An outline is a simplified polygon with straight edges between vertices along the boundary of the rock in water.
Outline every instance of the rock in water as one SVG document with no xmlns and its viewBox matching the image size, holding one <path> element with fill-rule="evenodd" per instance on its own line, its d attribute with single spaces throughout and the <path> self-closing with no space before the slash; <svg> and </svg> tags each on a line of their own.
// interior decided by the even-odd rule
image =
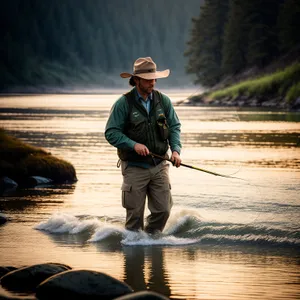
<svg viewBox="0 0 300 300">
<path fill-rule="evenodd" d="M 7 222 L 7 218 L 5 217 L 6 216 L 0 213 L 0 225 L 6 223 Z"/>
<path fill-rule="evenodd" d="M 17 269 L 17 268 L 9 266 L 0 266 L 0 278 L 8 273 Z"/>
<path fill-rule="evenodd" d="M 66 299 L 83 299 L 87 300 L 96 299 L 114 299 L 117 297 L 128 294 L 133 292 L 132 288 L 128 285 L 106 274 L 99 272 L 87 270 L 71 270 L 55 275 L 41 283 L 37 288 L 36 292 L 36 296 L 39 300 Z"/>
<path fill-rule="evenodd" d="M 168 300 L 170 299 L 158 293 L 150 291 L 141 291 L 132 294 L 119 297 L 114 299 L 115 300 Z"/>
<path fill-rule="evenodd" d="M 1 195 L 7 191 L 11 191 L 16 189 L 18 186 L 18 184 L 13 180 L 5 176 L 4 177 L 0 177 L 0 195 Z"/>
<path fill-rule="evenodd" d="M 33 186 L 44 185 L 48 185 L 53 183 L 53 180 L 51 179 L 39 176 L 30 176 L 27 180 L 26 182 L 28 186 Z"/>
<path fill-rule="evenodd" d="M 21 268 L 10 272 L 5 275 L 0 279 L 1 285 L 5 288 L 10 291 L 19 292 L 31 292 L 35 291 L 36 287 L 42 282 L 46 279 L 54 275 L 71 269 L 69 266 L 61 264 L 55 263 L 47 263 L 41 264 L 34 265 L 27 267 Z"/>
</svg>

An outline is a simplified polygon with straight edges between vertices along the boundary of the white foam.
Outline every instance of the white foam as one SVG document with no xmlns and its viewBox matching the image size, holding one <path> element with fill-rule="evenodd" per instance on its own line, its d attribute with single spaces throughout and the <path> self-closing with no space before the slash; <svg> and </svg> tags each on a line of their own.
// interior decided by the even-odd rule
<svg viewBox="0 0 300 300">
<path fill-rule="evenodd" d="M 95 232 L 92 236 L 88 241 L 89 242 L 99 242 L 104 240 L 109 237 L 114 236 L 119 236 L 121 237 L 124 233 L 125 229 L 123 227 L 116 225 L 111 225 L 103 223 L 102 225 L 97 228 Z"/>
<path fill-rule="evenodd" d="M 185 245 L 197 243 L 198 239 L 179 238 L 169 235 L 153 236 L 149 235 L 143 231 L 134 232 L 127 230 L 120 226 L 116 225 L 102 224 L 101 228 L 98 228 L 91 238 L 87 241 L 92 242 L 99 242 L 103 241 L 108 238 L 113 237 L 120 237 L 120 243 L 125 246 L 135 246 L 140 245 L 144 246 L 151 245 Z"/>
<path fill-rule="evenodd" d="M 181 210 L 169 218 L 167 226 L 165 230 L 165 233 L 169 235 L 176 233 L 180 228 L 186 224 L 191 221 L 194 222 L 201 222 L 202 218 L 198 212 L 194 210 Z"/>
<path fill-rule="evenodd" d="M 65 233 L 76 234 L 90 229 L 97 228 L 101 223 L 99 220 L 95 219 L 81 220 L 76 217 L 72 215 L 61 213 L 57 213 L 50 217 L 50 219 L 44 222 L 39 223 L 35 228 L 36 229 L 46 231 L 52 233 Z"/>
<path fill-rule="evenodd" d="M 229 235 L 208 234 L 203 236 L 200 240 L 211 239 L 211 240 L 215 240 L 219 242 L 225 241 L 240 242 L 256 242 L 260 243 L 264 242 L 269 243 L 274 243 L 283 244 L 285 243 L 293 245 L 299 245 L 300 243 L 300 239 L 296 238 L 280 237 L 261 235 L 252 234 L 238 235 L 233 235 L 235 236 Z"/>
<path fill-rule="evenodd" d="M 198 242 L 198 240 L 194 239 L 183 238 L 179 238 L 169 235 L 153 236 L 149 235 L 143 231 L 135 232 L 126 231 L 125 234 L 124 239 L 120 242 L 125 246 L 129 246 L 140 245 L 144 246 L 155 245 L 167 245 L 172 246 L 177 245 L 186 245 L 193 244 Z"/>
<path fill-rule="evenodd" d="M 173 217 L 167 230 L 162 235 L 149 235 L 143 231 L 134 232 L 125 229 L 123 224 L 121 225 L 109 223 L 106 221 L 101 221 L 95 218 L 91 219 L 84 219 L 65 213 L 57 213 L 53 215 L 46 221 L 42 222 L 35 226 L 35 229 L 46 231 L 50 233 L 60 233 L 77 234 L 88 230 L 92 230 L 94 231 L 92 235 L 87 241 L 92 243 L 101 242 L 110 238 L 118 238 L 113 242 L 120 243 L 127 246 L 138 245 L 148 246 L 146 245 L 166 245 L 173 246 L 193 244 L 199 242 L 199 239 L 183 238 L 175 237 L 173 234 L 189 221 L 199 221 L 199 216 L 195 216 L 195 214 L 189 211 L 181 211 L 177 215 Z"/>
</svg>

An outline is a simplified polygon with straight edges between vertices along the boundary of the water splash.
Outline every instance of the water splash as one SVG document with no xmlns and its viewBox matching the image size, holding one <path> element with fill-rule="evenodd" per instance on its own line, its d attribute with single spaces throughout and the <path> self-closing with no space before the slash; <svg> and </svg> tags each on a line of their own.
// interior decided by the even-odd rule
<svg viewBox="0 0 300 300">
<path fill-rule="evenodd" d="M 142 231 L 134 232 L 126 230 L 120 219 L 118 224 L 115 220 L 111 220 L 101 217 L 80 216 L 80 217 L 67 214 L 56 214 L 50 217 L 50 219 L 35 226 L 35 229 L 41 230 L 53 234 L 58 234 L 65 233 L 74 235 L 89 232 L 86 242 L 91 243 L 111 243 L 126 246 L 143 245 L 141 246 L 157 245 L 176 246 L 196 244 L 217 246 L 220 245 L 242 245 L 247 244 L 255 246 L 284 247 L 300 247 L 300 228 L 287 228 L 274 224 L 247 224 L 225 223 L 205 220 L 194 211 L 183 210 L 171 217 L 164 232 L 160 234 L 150 235 Z"/>
<path fill-rule="evenodd" d="M 98 227 L 102 222 L 97 219 L 86 219 L 82 220 L 75 216 L 63 213 L 58 213 L 51 216 L 49 220 L 40 223 L 34 228 L 36 229 L 44 231 L 51 233 L 62 233 L 77 234 L 85 231 L 92 230 Z"/>
</svg>

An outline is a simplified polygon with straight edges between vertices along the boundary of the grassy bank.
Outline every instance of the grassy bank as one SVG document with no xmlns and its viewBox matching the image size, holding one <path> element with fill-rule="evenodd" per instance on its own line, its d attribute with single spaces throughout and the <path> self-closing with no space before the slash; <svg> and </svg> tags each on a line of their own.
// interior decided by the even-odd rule
<svg viewBox="0 0 300 300">
<path fill-rule="evenodd" d="M 40 176 L 52 179 L 56 183 L 73 182 L 77 181 L 75 168 L 70 163 L 52 156 L 51 154 L 43 149 L 32 146 L 14 137 L 8 135 L 4 130 L 0 128 L 0 177 L 6 176 L 14 180 L 19 184 L 24 184 L 29 176 Z"/>
<path fill-rule="evenodd" d="M 296 99 L 300 97 L 300 63 L 298 62 L 274 73 L 253 79 L 244 81 L 240 83 L 212 92 L 207 93 L 205 96 L 208 100 L 212 100 L 226 98 L 235 98 L 240 96 L 253 97 L 264 97 L 267 101 L 273 97 L 280 97 L 288 106 L 293 105 Z"/>
</svg>

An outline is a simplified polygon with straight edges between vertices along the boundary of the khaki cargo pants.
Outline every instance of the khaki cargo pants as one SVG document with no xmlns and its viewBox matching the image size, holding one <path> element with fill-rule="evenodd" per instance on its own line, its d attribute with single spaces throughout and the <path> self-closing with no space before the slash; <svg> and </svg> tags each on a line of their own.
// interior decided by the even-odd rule
<svg viewBox="0 0 300 300">
<path fill-rule="evenodd" d="M 172 204 L 171 187 L 169 179 L 169 165 L 166 161 L 162 161 L 159 165 L 151 167 L 148 169 L 132 166 L 128 166 L 127 161 L 122 161 L 121 166 L 123 178 L 122 191 L 122 204 L 126 211 L 126 222 L 125 227 L 129 230 L 144 230 L 149 233 L 153 233 L 157 231 L 163 231 L 166 223 L 169 217 Z M 146 225 L 144 229 L 144 216 L 146 196 L 148 200 L 148 207 L 151 213 L 147 218 Z"/>
</svg>

